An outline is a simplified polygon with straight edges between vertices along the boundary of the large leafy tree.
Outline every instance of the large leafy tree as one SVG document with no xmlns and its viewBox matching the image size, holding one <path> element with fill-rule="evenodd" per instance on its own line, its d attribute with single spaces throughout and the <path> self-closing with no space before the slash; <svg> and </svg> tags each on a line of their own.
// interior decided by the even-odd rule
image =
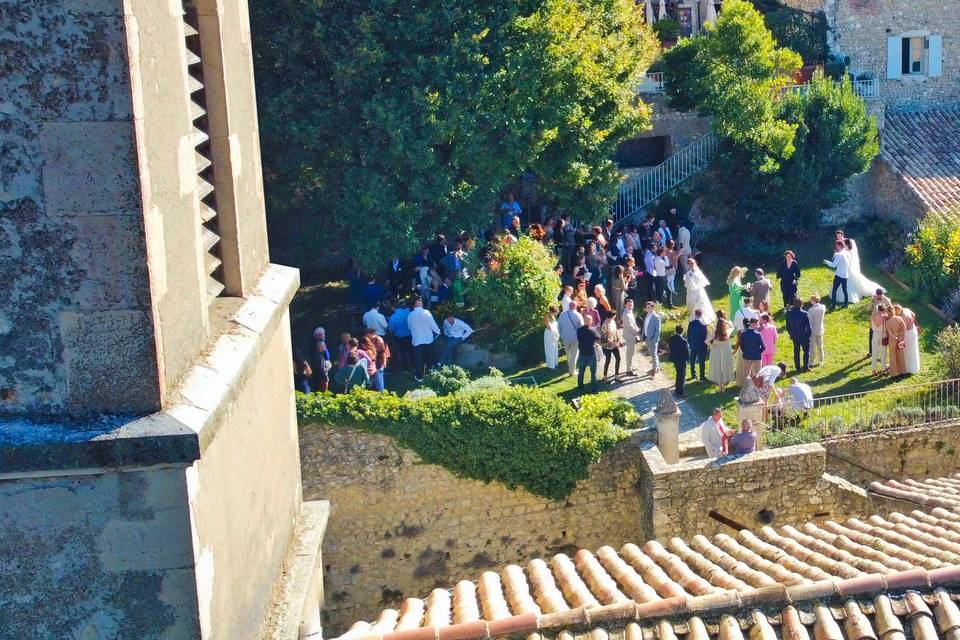
<svg viewBox="0 0 960 640">
<path fill-rule="evenodd" d="M 683 42 L 665 55 L 667 96 L 671 106 L 686 110 L 694 109 L 713 118 L 713 127 L 723 140 L 722 151 L 709 180 L 703 181 L 710 197 L 704 199 L 710 212 L 746 228 L 755 222 L 769 240 L 818 225 L 824 208 L 840 203 L 845 197 L 844 185 L 848 178 L 867 169 L 879 150 L 876 124 L 848 81 L 836 83 L 818 74 L 804 91 L 786 90 L 800 64 L 800 58 L 790 50 L 779 47 L 757 11 L 745 0 L 727 0 L 716 24 L 703 35 Z"/>
<path fill-rule="evenodd" d="M 778 47 L 759 12 L 746 0 L 728 0 L 714 25 L 709 25 L 704 35 L 686 40 L 663 56 L 666 69 L 665 88 L 670 106 L 683 109 L 695 108 L 705 115 L 713 116 L 715 131 L 735 144 L 749 151 L 751 164 L 755 170 L 766 173 L 775 172 L 794 151 L 795 125 L 778 116 L 777 102 L 782 92 L 802 65 L 801 57 L 789 49 Z"/>
<path fill-rule="evenodd" d="M 439 229 L 455 231 L 486 226 L 499 189 L 526 170 L 538 174 L 545 199 L 583 217 L 595 217 L 614 192 L 619 177 L 610 159 L 616 144 L 649 125 L 649 109 L 635 98 L 633 88 L 656 47 L 631 0 L 449 0 L 445 1 L 273 0 L 251 4 L 251 14 L 269 219 L 277 250 L 300 266 L 321 266 L 349 254 L 371 270 L 391 256 L 406 254 Z"/>
</svg>

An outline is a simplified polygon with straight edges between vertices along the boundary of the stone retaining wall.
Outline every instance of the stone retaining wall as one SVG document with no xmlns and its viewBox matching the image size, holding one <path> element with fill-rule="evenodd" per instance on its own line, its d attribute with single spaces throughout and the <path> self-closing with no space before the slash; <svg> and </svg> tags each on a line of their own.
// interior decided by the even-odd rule
<svg viewBox="0 0 960 640">
<path fill-rule="evenodd" d="M 572 550 L 642 541 L 645 533 L 640 530 L 639 453 L 636 441 L 622 442 L 591 468 L 589 476 L 565 501 L 555 502 L 498 484 L 458 478 L 440 466 L 421 463 L 413 452 L 399 447 L 389 438 L 346 429 L 308 426 L 299 430 L 304 498 L 329 500 L 331 513 L 323 545 L 326 602 L 324 625 L 328 635 L 336 635 L 352 622 L 374 616 L 385 606 L 398 606 L 407 597 L 426 597 L 435 586 L 449 587 L 462 579 L 475 579 L 483 570 Z"/>
<path fill-rule="evenodd" d="M 739 525 L 753 529 L 766 525 L 799 524 L 813 520 L 840 519 L 868 513 L 870 508 L 865 492 L 842 479 L 826 473 L 826 450 L 817 443 L 776 449 L 769 449 L 742 456 L 729 456 L 716 460 L 701 459 L 668 466 L 655 446 L 644 447 L 641 486 L 646 493 L 643 529 L 650 538 L 663 539 L 675 536 L 686 538 L 699 534 L 733 533 Z"/>
<path fill-rule="evenodd" d="M 830 441 L 823 443 L 827 453 L 827 471 L 863 486 L 880 479 L 920 479 L 940 477 L 957 472 L 960 467 L 960 458 L 956 455 L 960 448 L 960 422 L 940 425 L 927 425 L 906 429 L 882 430 Z"/>
</svg>

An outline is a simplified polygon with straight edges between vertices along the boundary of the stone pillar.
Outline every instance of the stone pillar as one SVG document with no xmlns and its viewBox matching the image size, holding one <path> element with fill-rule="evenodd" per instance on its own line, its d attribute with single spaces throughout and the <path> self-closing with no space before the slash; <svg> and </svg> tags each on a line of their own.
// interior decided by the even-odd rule
<svg viewBox="0 0 960 640">
<path fill-rule="evenodd" d="M 736 400 L 738 408 L 738 421 L 735 430 L 739 431 L 743 420 L 750 419 L 753 423 L 755 432 L 757 436 L 757 444 L 756 449 L 760 450 L 764 448 L 765 431 L 765 425 L 763 421 L 763 410 L 765 406 L 763 402 L 749 403 L 742 403 L 738 397 Z"/>
<path fill-rule="evenodd" d="M 657 405 L 655 416 L 655 422 L 657 430 L 657 445 L 666 464 L 677 464 L 679 460 L 679 424 L 681 413 L 669 390 L 663 390 Z"/>
</svg>

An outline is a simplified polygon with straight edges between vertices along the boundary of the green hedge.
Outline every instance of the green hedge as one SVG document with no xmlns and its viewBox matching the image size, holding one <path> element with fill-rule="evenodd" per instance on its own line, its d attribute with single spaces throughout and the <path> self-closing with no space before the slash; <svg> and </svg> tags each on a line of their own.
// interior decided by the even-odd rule
<svg viewBox="0 0 960 640">
<path fill-rule="evenodd" d="M 537 388 L 511 386 L 506 388 L 417 399 L 404 398 L 389 392 L 381 393 L 356 389 L 347 394 L 296 394 L 301 429 L 316 425 L 344 426 L 390 436 L 419 455 L 423 461 L 443 466 L 456 475 L 488 482 L 496 480 L 511 488 L 522 486 L 534 494 L 557 500 L 566 497 L 587 474 L 588 466 L 627 434 L 621 427 L 634 428 L 640 420 L 626 402 L 609 394 L 592 395 L 579 412 L 553 393 Z"/>
</svg>

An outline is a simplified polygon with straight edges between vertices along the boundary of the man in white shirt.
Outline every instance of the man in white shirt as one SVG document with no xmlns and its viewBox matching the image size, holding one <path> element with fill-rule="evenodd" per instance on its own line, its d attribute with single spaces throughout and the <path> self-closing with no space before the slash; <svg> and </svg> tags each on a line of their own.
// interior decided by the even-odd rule
<svg viewBox="0 0 960 640">
<path fill-rule="evenodd" d="M 825 325 L 825 317 L 826 307 L 822 303 L 819 295 L 815 294 L 810 297 L 810 306 L 808 310 L 808 317 L 811 328 L 811 343 L 812 353 L 810 366 L 815 367 L 823 364 L 825 359 L 824 343 Z"/>
<path fill-rule="evenodd" d="M 847 279 L 849 275 L 849 254 L 846 249 L 844 243 L 838 240 L 835 244 L 835 252 L 832 260 L 823 260 L 825 264 L 835 271 L 835 275 L 832 288 L 831 296 L 832 308 L 836 307 L 838 303 L 838 289 L 842 289 L 844 296 L 844 301 L 843 308 L 847 307 L 849 303 L 849 296 L 847 286 Z"/>
<path fill-rule="evenodd" d="M 741 308 L 735 313 L 733 321 L 734 331 L 738 333 L 745 330 L 745 321 L 748 322 L 753 319 L 759 319 L 759 312 L 753 308 L 752 299 L 749 295 L 744 295 Z"/>
<path fill-rule="evenodd" d="M 362 323 L 366 329 L 373 329 L 376 334 L 382 338 L 386 335 L 388 326 L 387 319 L 379 310 L 379 303 L 377 303 L 362 315 Z"/>
<path fill-rule="evenodd" d="M 430 312 L 423 308 L 423 301 L 418 299 L 407 319 L 407 323 L 411 333 L 411 341 L 414 353 L 414 377 L 417 382 L 422 382 L 427 365 L 432 364 L 434 338 L 440 334 L 440 329 Z"/>
<path fill-rule="evenodd" d="M 558 328 L 565 352 L 567 355 L 569 375 L 574 376 L 577 371 L 578 344 L 577 331 L 584 323 L 583 317 L 577 310 L 577 302 L 571 301 L 568 306 L 567 310 L 563 311 L 558 318 Z"/>
<path fill-rule="evenodd" d="M 447 317 L 443 324 L 443 333 L 446 338 L 446 343 L 440 359 L 440 364 L 445 365 L 452 364 L 453 356 L 456 348 L 466 340 L 474 331 L 467 323 L 450 313 Z"/>
<path fill-rule="evenodd" d="M 568 285 L 563 287 L 562 291 L 562 295 L 559 308 L 561 312 L 563 312 L 570 308 L 569 306 L 573 299 L 573 287 Z"/>
<path fill-rule="evenodd" d="M 709 458 L 717 458 L 723 455 L 723 442 L 725 438 L 733 435 L 733 432 L 727 428 L 724 422 L 721 408 L 715 408 L 712 413 L 711 417 L 704 421 L 700 426 L 702 442 Z"/>
<path fill-rule="evenodd" d="M 792 378 L 791 384 L 787 389 L 785 401 L 785 412 L 788 417 L 792 417 L 805 414 L 814 407 L 814 401 L 811 387 L 807 384 L 801 382 L 796 378 Z"/>
<path fill-rule="evenodd" d="M 677 264 L 681 263 L 685 264 L 687 256 L 692 253 L 692 249 L 690 245 L 691 239 L 690 231 L 685 227 L 684 223 L 680 223 L 677 234 L 676 241 L 677 245 L 676 247 L 680 254 L 680 259 Z"/>
</svg>

